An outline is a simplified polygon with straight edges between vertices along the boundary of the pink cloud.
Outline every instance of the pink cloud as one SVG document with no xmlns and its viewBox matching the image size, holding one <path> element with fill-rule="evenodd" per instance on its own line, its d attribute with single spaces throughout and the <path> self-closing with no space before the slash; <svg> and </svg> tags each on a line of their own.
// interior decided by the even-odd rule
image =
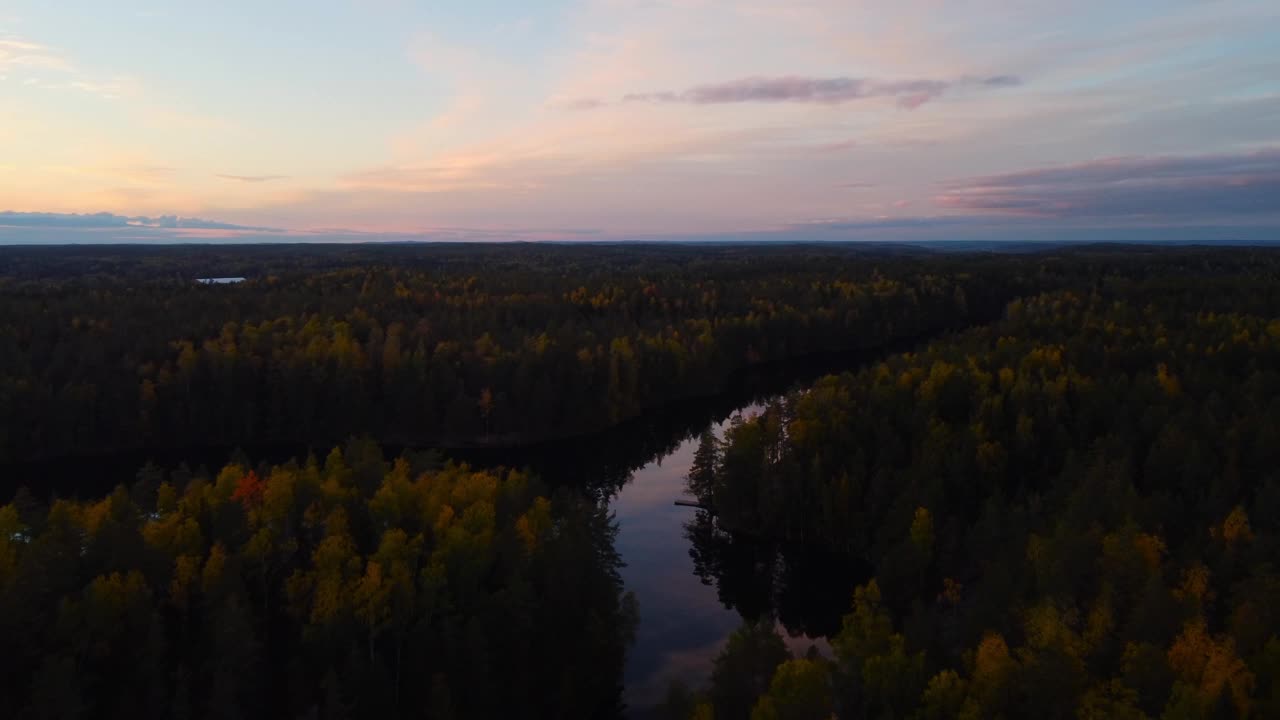
<svg viewBox="0 0 1280 720">
<path fill-rule="evenodd" d="M 1259 214 L 1280 215 L 1280 149 L 1244 154 L 1108 158 L 1084 163 L 965 179 L 950 183 L 948 189 L 934 199 L 937 204 L 958 209 L 1056 217 L 1172 216 L 1230 214 Z"/>
</svg>

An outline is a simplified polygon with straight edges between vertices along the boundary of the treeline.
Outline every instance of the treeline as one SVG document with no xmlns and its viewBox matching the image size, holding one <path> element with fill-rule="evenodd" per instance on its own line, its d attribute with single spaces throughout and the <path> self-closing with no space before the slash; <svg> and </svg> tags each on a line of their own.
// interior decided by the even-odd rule
<svg viewBox="0 0 1280 720">
<path fill-rule="evenodd" d="M 427 246 L 22 248 L 0 256 L 0 463 L 135 450 L 323 445 L 360 433 L 393 445 L 504 445 L 593 432 L 677 399 L 713 393 L 738 369 L 815 354 L 881 348 L 990 320 L 1010 300 L 1030 293 L 1089 284 L 1100 278 L 1184 277 L 1248 272 L 1276 277 L 1277 254 L 1258 251 L 1075 249 L 1035 255 L 951 255 L 860 246 Z M 245 276 L 242 284 L 205 286 L 194 280 L 214 276 Z"/>
<path fill-rule="evenodd" d="M 377 446 L 364 440 L 307 460 L 268 467 L 229 463 L 213 478 L 145 469 L 136 484 L 98 501 L 41 503 L 25 492 L 0 509 L 0 662 L 6 716 L 18 718 L 145 717 L 197 718 L 492 717 L 614 717 L 620 712 L 621 669 L 637 615 L 633 600 L 622 594 L 614 526 L 600 507 L 571 493 L 545 496 L 537 482 L 517 472 L 483 471 L 408 456 L 387 463 Z"/>
<path fill-rule="evenodd" d="M 731 427 L 723 444 L 707 436 L 690 477 L 691 488 L 713 505 L 721 528 L 859 554 L 875 566 L 875 578 L 859 588 L 829 658 L 781 659 L 727 709 L 714 690 L 699 701 L 718 718 L 914 717 L 1177 718 L 1280 716 L 1280 570 L 1280 291 L 1271 272 L 1218 272 L 1208 266 L 1199 278 L 1151 271 L 1146 278 L 1102 278 L 1088 286 L 1013 301 L 1003 320 L 889 359 L 856 374 L 828 378 Z M 675 715 L 687 717 L 697 701 L 685 698 Z"/>
<path fill-rule="evenodd" d="M 1016 268 L 977 259 L 955 260 L 837 248 L 505 248 L 280 249 L 210 250 L 204 268 L 196 251 L 124 249 L 115 254 L 78 249 L 14 251 L 0 266 L 9 273 L 0 277 L 0 463 L 134 449 L 307 445 L 364 432 L 389 445 L 503 444 L 596 431 L 675 399 L 715 392 L 736 369 L 813 354 L 871 348 L 963 326 L 1007 301 L 1043 273 L 1037 262 Z M 204 286 L 194 278 L 231 272 L 249 276 L 241 285 Z"/>
</svg>

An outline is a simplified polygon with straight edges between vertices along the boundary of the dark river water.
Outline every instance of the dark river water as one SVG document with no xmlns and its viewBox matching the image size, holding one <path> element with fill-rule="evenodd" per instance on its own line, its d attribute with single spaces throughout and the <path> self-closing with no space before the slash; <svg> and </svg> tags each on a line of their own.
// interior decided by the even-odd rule
<svg viewBox="0 0 1280 720">
<path fill-rule="evenodd" d="M 621 572 L 626 588 L 637 597 L 641 617 L 625 673 L 625 698 L 632 717 L 643 718 L 664 698 L 673 679 L 697 689 L 706 682 L 716 655 L 743 619 L 771 618 L 795 654 L 803 654 L 811 645 L 828 652 L 825 638 L 839 630 L 841 616 L 848 611 L 853 589 L 870 575 L 866 565 L 855 559 L 762 542 L 721 531 L 707 512 L 672 504 L 686 495 L 685 480 L 700 433 L 710 427 L 721 435 L 731 416 L 758 412 L 765 402 L 791 389 L 803 388 L 821 374 L 859 367 L 882 353 L 855 353 L 812 358 L 736 376 L 725 392 L 654 411 L 599 434 L 519 448 L 442 450 L 444 455 L 480 466 L 528 467 L 553 485 L 580 487 L 611 508 L 618 527 L 616 549 L 626 565 Z M 148 459 L 163 467 L 218 468 L 230 458 L 230 449 L 164 453 L 142 452 L 87 459 L 66 459 L 0 469 L 0 498 L 7 500 L 21 484 L 63 496 L 101 497 L 119 483 L 128 483 Z M 280 461 L 305 454 L 309 448 L 249 448 L 247 453 L 255 461 Z"/>
<path fill-rule="evenodd" d="M 674 679 L 696 689 L 705 685 L 715 659 L 732 632 L 746 620 L 772 619 L 794 654 L 802 655 L 812 646 L 829 653 L 826 638 L 839 630 L 842 616 L 849 611 L 854 588 L 870 577 L 870 569 L 862 560 L 736 536 L 718 529 L 712 516 L 695 508 L 673 505 L 676 499 L 687 499 L 686 478 L 700 434 L 709 427 L 720 437 L 734 415 L 751 416 L 788 390 L 803 389 L 821 375 L 860 367 L 882 355 L 859 353 L 823 357 L 760 370 L 737 378 L 726 392 L 652 413 L 590 438 L 558 442 L 519 451 L 470 451 L 460 455 L 478 464 L 528 465 L 545 478 L 557 478 L 592 489 L 612 510 L 619 529 L 615 546 L 626 565 L 621 572 L 627 589 L 638 599 L 640 621 L 626 667 L 625 694 L 631 716 L 644 719 L 665 697 Z"/>
<path fill-rule="evenodd" d="M 746 615 L 753 618 L 775 613 L 779 566 L 786 561 L 785 550 L 762 543 L 720 536 L 725 547 L 713 547 L 714 543 L 699 543 L 698 529 L 715 534 L 713 520 L 694 508 L 675 506 L 672 501 L 684 495 L 686 477 L 698 440 L 688 439 L 671 452 L 641 467 L 609 503 L 620 528 L 615 546 L 627 564 L 622 573 L 627 589 L 637 595 L 641 620 L 628 661 L 625 680 L 627 703 L 637 717 L 663 699 L 674 679 L 696 688 L 706 683 L 714 658 Z M 795 654 L 802 655 L 812 645 L 828 652 L 824 634 L 837 627 L 842 602 L 847 603 L 853 586 L 848 581 L 862 574 L 840 576 L 838 563 L 830 568 L 833 573 L 805 589 L 820 596 L 789 599 L 807 605 L 811 617 L 791 628 L 779 620 L 779 630 Z M 697 567 L 694 557 L 716 552 L 732 555 L 748 573 L 746 588 L 733 588 L 734 578 Z M 714 424 L 719 435 L 725 423 Z"/>
</svg>

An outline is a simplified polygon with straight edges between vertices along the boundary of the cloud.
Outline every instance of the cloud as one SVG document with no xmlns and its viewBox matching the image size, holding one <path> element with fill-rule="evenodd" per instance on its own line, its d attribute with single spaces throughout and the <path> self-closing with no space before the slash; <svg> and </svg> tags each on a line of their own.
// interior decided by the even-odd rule
<svg viewBox="0 0 1280 720">
<path fill-rule="evenodd" d="M 814 145 L 812 149 L 817 152 L 838 152 L 852 149 L 858 146 L 858 141 L 850 139 Z"/>
<path fill-rule="evenodd" d="M 226 230 L 268 232 L 276 232 L 276 229 L 265 227 L 247 226 L 195 218 L 187 218 L 172 215 L 153 217 L 131 217 L 129 225 L 170 229 Z"/>
<path fill-rule="evenodd" d="M 923 79 L 901 80 L 886 80 L 842 76 L 834 77 L 779 76 L 771 77 L 750 77 L 721 83 L 697 85 L 680 91 L 629 93 L 621 97 L 620 103 L 711 105 L 751 103 L 787 103 L 833 105 L 874 98 L 895 98 L 900 107 L 913 110 L 955 88 L 993 89 L 1014 87 L 1021 84 L 1021 79 L 1012 75 L 998 75 L 987 77 L 967 77 L 956 80 Z M 597 97 L 582 97 L 552 102 L 552 106 L 572 110 L 591 110 L 611 104 Z"/>
<path fill-rule="evenodd" d="M 36 43 L 30 42 L 15 38 L 0 38 L 0 51 L 13 51 L 17 52 L 38 51 L 43 51 L 44 47 Z"/>
<path fill-rule="evenodd" d="M 109 213 L 79 214 L 57 213 L 28 213 L 5 211 L 0 213 L 0 226 L 13 227 L 65 227 L 84 228 L 127 227 L 129 218 Z"/>
<path fill-rule="evenodd" d="M 61 85 L 52 86 L 77 90 L 109 100 L 115 100 L 136 95 L 139 91 L 138 84 L 130 78 L 122 77 L 117 77 L 102 81 L 80 79 L 71 81 Z"/>
<path fill-rule="evenodd" d="M 244 175 L 222 174 L 216 174 L 215 176 L 222 179 L 247 183 L 260 183 L 278 180 L 288 179 L 289 176 L 281 175 Z"/>
<path fill-rule="evenodd" d="M 532 183 L 504 179 L 511 167 L 511 162 L 495 156 L 482 154 L 473 157 L 465 156 L 444 159 L 451 164 L 435 166 L 387 166 L 348 173 L 340 179 L 345 187 L 416 193 L 431 193 L 467 190 L 509 190 L 528 189 Z"/>
<path fill-rule="evenodd" d="M 947 229 L 964 226 L 970 226 L 990 223 L 993 219 L 989 217 L 949 216 L 907 216 L 903 217 L 859 218 L 822 218 L 797 221 L 784 226 L 782 232 L 799 233 L 807 237 L 814 233 L 844 233 L 860 231 L 875 231 L 913 229 Z"/>
<path fill-rule="evenodd" d="M 680 92 L 669 92 L 630 94 L 623 98 L 627 102 L 685 103 L 699 105 L 757 102 L 766 103 L 785 102 L 823 104 L 838 104 L 871 97 L 912 97 L 931 98 L 941 94 L 947 87 L 947 83 L 925 80 L 882 82 L 850 77 L 816 78 L 789 76 L 785 77 L 753 77 L 723 83 L 695 86 Z"/>
<path fill-rule="evenodd" d="M 0 68 L 21 69 L 40 69 L 66 72 L 71 70 L 71 64 L 62 56 L 43 45 L 13 36 L 0 37 Z"/>
<path fill-rule="evenodd" d="M 1056 242 L 1229 243 L 1272 245 L 1280 244 L 1280 219 L 1260 216 L 1192 219 L 1184 217 L 1168 223 L 1148 218 L 1048 218 L 1035 216 L 987 213 L 962 215 L 909 215 L 862 218 L 838 218 L 803 220 L 753 235 L 748 239 L 783 241 L 958 242 L 984 243 L 999 242 Z"/>
<path fill-rule="evenodd" d="M 105 212 L 84 214 L 0 211 L 0 247 L 10 244 L 60 244 L 224 242 L 228 243 L 287 242 L 311 243 L 514 242 L 591 240 L 608 239 L 608 231 L 602 228 L 566 226 L 434 225 L 412 229 L 373 231 L 341 227 L 271 228 L 173 216 L 128 216 Z"/>
<path fill-rule="evenodd" d="M 610 103 L 604 99 L 593 97 L 579 97 L 581 98 L 554 99 L 547 104 L 552 108 L 566 110 L 591 110 L 606 106 Z"/>
<path fill-rule="evenodd" d="M 1019 77 L 1011 75 L 999 75 L 990 77 L 971 79 L 969 81 L 982 86 L 995 88 L 1014 87 L 1022 85 L 1022 81 Z"/>
<path fill-rule="evenodd" d="M 1201 215 L 1280 215 L 1280 148 L 1245 154 L 1109 158 L 1085 163 L 966 179 L 953 182 L 934 201 L 946 208 L 1049 217 L 1151 217 Z"/>
<path fill-rule="evenodd" d="M 608 236 L 607 232 L 598 228 L 550 227 L 442 227 L 425 227 L 416 231 L 385 232 L 356 230 L 341 228 L 317 228 L 291 232 L 292 237 L 301 241 L 338 242 L 517 242 L 587 240 L 604 238 Z"/>
<path fill-rule="evenodd" d="M 0 211 L 0 227 L 35 228 L 71 228 L 80 229 L 141 228 L 197 230 L 223 230 L 234 231 L 279 232 L 272 228 L 239 225 L 196 218 L 189 218 L 172 215 L 151 217 L 118 215 L 113 213 L 93 213 L 89 214 L 24 212 Z"/>
<path fill-rule="evenodd" d="M 11 71 L 21 76 L 22 83 L 27 86 L 58 90 L 73 90 L 111 100 L 139 94 L 139 84 L 131 78 L 120 76 L 104 78 L 85 72 L 61 52 L 42 44 L 10 35 L 0 37 L 0 71 Z M 50 80 L 49 76 L 58 76 L 60 80 Z"/>
</svg>

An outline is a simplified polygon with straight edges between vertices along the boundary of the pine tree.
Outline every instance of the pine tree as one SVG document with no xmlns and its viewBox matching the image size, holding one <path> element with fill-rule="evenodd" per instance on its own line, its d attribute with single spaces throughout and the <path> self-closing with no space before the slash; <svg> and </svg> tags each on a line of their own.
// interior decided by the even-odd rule
<svg viewBox="0 0 1280 720">
<path fill-rule="evenodd" d="M 706 500 L 711 497 L 715 483 L 720 456 L 719 441 L 710 427 L 701 434 L 687 478 L 687 484 L 689 491 L 701 500 Z"/>
</svg>

